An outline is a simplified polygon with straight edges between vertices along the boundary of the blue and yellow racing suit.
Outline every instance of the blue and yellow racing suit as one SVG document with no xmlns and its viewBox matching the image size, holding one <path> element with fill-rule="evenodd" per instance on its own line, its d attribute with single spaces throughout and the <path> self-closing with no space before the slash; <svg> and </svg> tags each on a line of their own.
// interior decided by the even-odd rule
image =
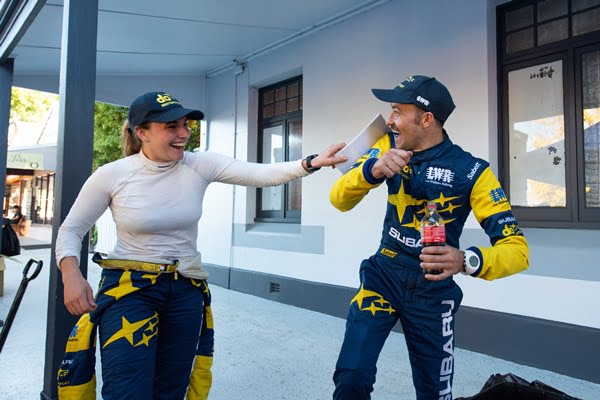
<svg viewBox="0 0 600 400">
<path fill-rule="evenodd" d="M 58 373 L 58 394 L 60 400 L 96 400 L 96 378 L 95 374 L 96 334 L 99 326 L 100 351 L 102 359 L 103 399 L 165 399 L 206 400 L 212 383 L 211 371 L 214 341 L 210 291 L 206 281 L 186 278 L 175 272 L 150 273 L 126 269 L 103 269 L 96 301 L 97 309 L 82 316 L 72 331 L 67 343 L 66 352 Z M 135 261 L 123 261 L 133 263 L 140 263 Z"/>
<path fill-rule="evenodd" d="M 330 193 L 330 202 L 341 211 L 348 211 L 358 204 L 368 193 L 385 181 L 388 187 L 387 207 L 380 246 L 375 254 L 362 262 L 360 269 L 360 288 L 350 304 L 344 341 L 336 367 L 334 399 L 369 399 L 375 382 L 376 362 L 385 341 L 396 322 L 400 318 L 406 340 L 418 399 L 452 400 L 454 316 L 462 299 L 462 292 L 451 277 L 441 281 L 427 281 L 421 271 L 419 256 L 421 252 L 420 225 L 427 201 L 435 201 L 445 222 L 447 244 L 460 249 L 459 239 L 468 216 L 472 209 L 477 220 L 490 239 L 491 247 L 469 247 L 481 260 L 479 269 L 471 275 L 490 280 L 514 274 L 528 267 L 528 246 L 500 184 L 486 161 L 475 157 L 452 143 L 445 131 L 443 142 L 429 149 L 414 153 L 408 165 L 392 178 L 375 179 L 370 170 L 379 157 L 394 146 L 393 132 L 385 135 L 345 174 L 336 181 Z"/>
</svg>

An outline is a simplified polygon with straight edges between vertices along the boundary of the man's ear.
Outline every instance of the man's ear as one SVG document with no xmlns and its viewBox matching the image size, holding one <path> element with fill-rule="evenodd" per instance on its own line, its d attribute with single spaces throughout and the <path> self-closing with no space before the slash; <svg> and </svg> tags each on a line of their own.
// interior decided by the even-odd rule
<svg viewBox="0 0 600 400">
<path fill-rule="evenodd" d="M 427 128 L 431 126 L 431 125 L 435 123 L 435 119 L 434 115 L 430 112 L 425 112 L 427 113 L 424 113 L 421 119 L 421 123 L 423 128 Z"/>
</svg>

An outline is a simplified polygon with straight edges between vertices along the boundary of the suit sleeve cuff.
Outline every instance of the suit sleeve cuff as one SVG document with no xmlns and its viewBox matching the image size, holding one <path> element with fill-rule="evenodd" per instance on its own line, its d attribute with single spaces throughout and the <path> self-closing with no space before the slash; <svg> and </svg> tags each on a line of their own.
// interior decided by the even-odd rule
<svg viewBox="0 0 600 400">
<path fill-rule="evenodd" d="M 483 256 L 479 248 L 472 246 L 474 247 L 470 247 L 466 250 L 474 252 L 479 259 L 479 263 L 478 267 L 475 271 L 468 274 L 469 275 L 473 277 L 477 277 L 481 272 L 483 268 L 484 263 Z"/>
<path fill-rule="evenodd" d="M 373 176 L 371 172 L 372 167 L 373 165 L 377 160 L 377 158 L 369 158 L 364 162 L 362 167 L 363 169 L 363 175 L 368 183 L 373 184 L 371 185 L 376 185 L 380 184 L 384 182 L 386 178 L 384 177 L 378 179 Z"/>
</svg>

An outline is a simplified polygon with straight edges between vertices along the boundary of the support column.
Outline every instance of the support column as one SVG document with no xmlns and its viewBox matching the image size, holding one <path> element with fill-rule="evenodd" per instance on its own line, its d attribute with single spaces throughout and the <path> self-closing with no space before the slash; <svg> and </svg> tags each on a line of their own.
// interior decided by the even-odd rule
<svg viewBox="0 0 600 400">
<path fill-rule="evenodd" d="M 13 80 L 14 60 L 12 59 L 7 59 L 6 61 L 0 64 L 0 196 L 4 199 L 6 176 L 7 156 L 8 136 L 11 96 Z M 0 242 L 2 238 L 2 232 L 0 228 Z"/>
<path fill-rule="evenodd" d="M 67 215 L 85 181 L 91 173 L 93 150 L 93 124 L 95 95 L 98 0 L 65 0 L 63 7 L 62 43 L 61 48 L 59 126 L 57 148 L 57 170 L 54 195 L 55 201 L 50 270 L 44 384 L 41 400 L 57 399 L 57 375 L 69 334 L 77 319 L 69 314 L 64 305 L 62 278 L 55 259 L 55 242 L 59 228 Z M 88 245 L 87 234 L 82 247 L 80 267 L 84 276 L 87 276 Z"/>
</svg>

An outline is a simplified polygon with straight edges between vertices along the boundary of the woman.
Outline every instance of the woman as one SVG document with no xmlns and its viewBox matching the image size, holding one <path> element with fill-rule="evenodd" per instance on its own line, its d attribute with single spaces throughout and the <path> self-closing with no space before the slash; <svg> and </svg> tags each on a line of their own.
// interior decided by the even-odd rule
<svg viewBox="0 0 600 400">
<path fill-rule="evenodd" d="M 69 338 L 66 355 L 59 371 L 59 396 L 88 399 L 95 397 L 94 357 L 95 329 L 99 326 L 103 379 L 102 398 L 107 399 L 182 399 L 188 389 L 188 399 L 203 399 L 207 397 L 211 381 L 210 366 L 212 362 L 212 318 L 210 312 L 210 295 L 196 245 L 198 222 L 202 213 L 202 200 L 207 187 L 212 181 L 258 187 L 278 185 L 303 177 L 323 166 L 333 166 L 347 158 L 334 156 L 344 144 L 332 145 L 320 154 L 299 161 L 270 164 L 247 163 L 209 152 L 191 153 L 183 151 L 190 136 L 186 121 L 203 119 L 203 112 L 185 108 L 174 98 L 163 92 L 151 92 L 138 97 L 130 106 L 128 120 L 123 129 L 124 158 L 101 167 L 88 179 L 59 231 L 56 244 L 57 262 L 62 272 L 65 305 L 72 315 L 83 315 Z M 79 270 L 79 257 L 82 239 L 108 206 L 111 210 L 117 229 L 117 244 L 106 260 L 96 255 L 93 259 L 104 268 L 98 293 L 94 301 L 92 289 Z"/>
</svg>

